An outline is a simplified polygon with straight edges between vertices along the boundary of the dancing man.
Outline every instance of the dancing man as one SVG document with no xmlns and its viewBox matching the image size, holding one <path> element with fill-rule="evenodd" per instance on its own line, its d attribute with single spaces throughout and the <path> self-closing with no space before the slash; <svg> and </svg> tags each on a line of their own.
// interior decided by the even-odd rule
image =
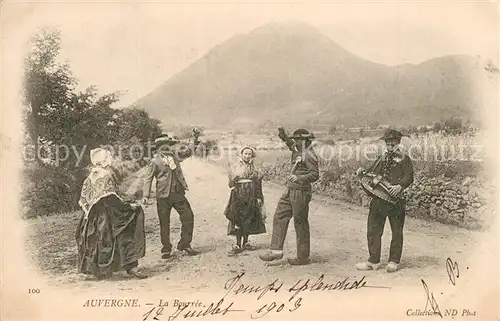
<svg viewBox="0 0 500 321">
<path fill-rule="evenodd" d="M 198 138 L 199 132 L 194 129 L 194 143 L 190 146 L 183 146 L 178 144 L 181 142 L 165 134 L 156 138 L 154 146 L 155 155 L 149 163 L 143 189 L 143 203 L 148 204 L 151 189 L 152 179 L 156 178 L 156 188 L 157 210 L 160 223 L 160 230 L 162 247 L 161 252 L 163 260 L 169 258 L 171 254 L 172 246 L 170 239 L 170 219 L 171 209 L 173 208 L 179 213 L 181 224 L 181 237 L 176 249 L 183 251 L 192 256 L 200 253 L 191 248 L 191 243 L 193 235 L 194 223 L 194 215 L 189 202 L 185 196 L 185 191 L 189 189 L 179 162 L 191 157 L 193 151 L 199 143 Z"/>
<path fill-rule="evenodd" d="M 315 135 L 304 129 L 298 129 L 294 131 L 292 137 L 288 137 L 282 127 L 279 127 L 279 136 L 285 143 L 292 153 L 292 168 L 287 183 L 287 188 L 278 203 L 273 220 L 273 227 L 270 252 L 260 256 L 261 260 L 265 261 L 280 260 L 283 256 L 283 247 L 287 232 L 290 219 L 293 217 L 296 234 L 297 250 L 297 254 L 295 258 L 288 259 L 289 264 L 294 265 L 304 265 L 309 264 L 310 248 L 310 236 L 308 216 L 309 212 L 309 204 L 312 198 L 312 188 L 311 184 L 319 179 L 319 173 L 318 158 L 311 145 Z"/>
</svg>

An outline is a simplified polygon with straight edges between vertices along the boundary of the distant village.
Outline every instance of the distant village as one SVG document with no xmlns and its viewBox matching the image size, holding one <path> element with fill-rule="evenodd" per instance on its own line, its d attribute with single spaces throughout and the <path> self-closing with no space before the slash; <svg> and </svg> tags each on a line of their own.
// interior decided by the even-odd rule
<svg viewBox="0 0 500 321">
<path fill-rule="evenodd" d="M 395 126 L 388 124 L 379 124 L 368 126 L 348 127 L 343 124 L 336 125 L 314 124 L 305 127 L 320 135 L 329 135 L 336 136 L 343 133 L 357 134 L 362 137 L 370 136 L 390 128 L 397 129 L 407 134 L 422 134 L 430 132 L 445 134 L 460 134 L 468 132 L 475 132 L 479 130 L 478 126 L 474 126 L 471 122 L 464 122 L 458 118 L 452 118 L 443 120 L 430 125 L 410 126 Z M 277 128 L 277 124 L 267 122 L 257 128 L 255 125 L 251 126 L 247 125 L 243 126 L 237 126 L 233 129 L 223 128 L 212 128 L 204 130 L 205 135 L 226 133 L 227 134 L 245 134 L 249 135 L 256 134 L 264 134 L 273 132 Z M 305 126 L 286 126 L 291 130 L 296 127 L 303 127 Z"/>
</svg>

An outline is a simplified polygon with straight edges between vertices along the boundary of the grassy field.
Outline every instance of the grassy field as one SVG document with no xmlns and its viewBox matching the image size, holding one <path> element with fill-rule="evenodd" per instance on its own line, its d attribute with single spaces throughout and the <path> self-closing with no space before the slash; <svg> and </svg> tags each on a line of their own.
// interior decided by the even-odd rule
<svg viewBox="0 0 500 321">
<path fill-rule="evenodd" d="M 453 167 L 459 167 L 456 172 L 466 171 L 470 164 L 480 164 L 485 160 L 483 135 L 479 133 L 454 136 L 446 136 L 441 134 L 430 133 L 402 139 L 401 147 L 412 159 L 417 169 L 431 171 L 438 167 L 444 166 L 453 172 Z M 351 170 L 366 166 L 373 161 L 384 151 L 384 143 L 378 140 L 378 136 L 366 137 L 357 140 L 333 141 L 330 136 L 325 135 L 318 138 L 315 143 L 315 148 L 321 160 L 321 166 L 324 170 L 329 168 Z M 239 149 L 246 144 L 257 148 L 258 153 L 257 164 L 264 167 L 272 166 L 290 156 L 289 152 L 281 141 L 277 137 L 270 134 L 253 135 L 231 135 L 225 136 L 218 142 L 221 153 L 210 158 L 216 163 L 225 164 L 230 160 L 236 159 Z"/>
</svg>

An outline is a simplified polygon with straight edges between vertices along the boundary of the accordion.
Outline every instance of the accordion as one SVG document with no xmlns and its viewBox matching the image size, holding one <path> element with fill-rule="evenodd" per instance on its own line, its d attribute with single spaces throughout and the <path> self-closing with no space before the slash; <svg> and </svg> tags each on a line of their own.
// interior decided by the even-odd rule
<svg viewBox="0 0 500 321">
<path fill-rule="evenodd" d="M 390 184 L 380 175 L 369 172 L 363 172 L 360 174 L 361 186 L 365 193 L 372 197 L 376 197 L 386 201 L 392 204 L 396 204 L 400 200 L 398 196 L 392 196 L 389 192 L 389 188 Z"/>
</svg>

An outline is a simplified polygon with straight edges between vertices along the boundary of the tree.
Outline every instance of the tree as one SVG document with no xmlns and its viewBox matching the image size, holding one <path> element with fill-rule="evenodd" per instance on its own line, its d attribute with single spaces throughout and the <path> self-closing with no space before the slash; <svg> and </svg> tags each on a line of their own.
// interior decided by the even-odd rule
<svg viewBox="0 0 500 321">
<path fill-rule="evenodd" d="M 59 53 L 61 43 L 60 32 L 53 29 L 44 29 L 30 39 L 31 50 L 25 60 L 24 75 L 24 90 L 23 94 L 24 106 L 23 114 L 26 125 L 26 129 L 35 146 L 35 150 L 38 150 L 38 141 L 40 133 L 44 131 L 46 122 L 50 117 L 51 111 L 57 110 L 60 106 L 64 105 L 73 89 L 76 82 L 72 76 L 68 65 L 59 63 L 56 59 Z"/>
<path fill-rule="evenodd" d="M 43 169 L 25 161 L 25 182 L 35 182 L 40 185 L 57 190 L 53 196 L 37 195 L 39 189 L 24 185 L 23 189 L 29 201 L 48 198 L 47 204 L 43 203 L 41 207 L 30 201 L 28 207 L 35 206 L 37 213 L 56 211 L 69 204 L 71 209 L 76 207 L 82 182 L 87 174 L 85 167 L 89 161 L 89 150 L 100 145 L 115 145 L 123 139 L 133 139 L 146 141 L 159 132 L 158 121 L 151 119 L 144 110 L 117 110 L 110 107 L 119 100 L 119 92 L 100 95 L 95 87 L 90 87 L 83 91 L 76 91 L 77 80 L 73 77 L 69 65 L 58 61 L 61 44 L 60 32 L 53 29 L 44 29 L 30 39 L 30 50 L 24 62 L 23 115 L 25 139 L 26 143 L 35 145 L 35 155 L 39 155 L 45 149 L 49 163 L 35 156 L 37 163 L 43 165 Z M 76 161 L 79 156 L 84 158 Z M 32 198 L 33 194 L 38 196 Z"/>
<path fill-rule="evenodd" d="M 45 29 L 31 38 L 31 49 L 25 61 L 24 86 L 24 112 L 26 128 L 35 146 L 35 151 L 39 149 L 38 142 L 40 138 L 52 146 L 61 145 L 83 151 L 102 145 L 114 144 L 135 138 L 142 142 L 149 140 L 160 133 L 159 121 L 150 118 L 146 111 L 139 109 L 116 110 L 110 107 L 119 100 L 119 93 L 115 92 L 99 96 L 97 89 L 92 86 L 81 92 L 76 91 L 77 81 L 72 75 L 69 65 L 60 63 L 58 57 L 61 44 L 60 32 L 53 29 Z M 63 165 L 78 164 L 74 161 L 75 153 L 69 153 Z M 38 163 L 42 161 L 37 157 Z"/>
<path fill-rule="evenodd" d="M 152 140 L 162 132 L 159 126 L 160 121 L 150 118 L 149 114 L 145 110 L 138 108 L 133 108 L 131 109 L 125 109 L 116 111 L 113 117 L 112 123 L 116 125 L 118 138 L 122 141 L 128 141 L 134 137 L 135 137 L 142 143 Z"/>
</svg>

